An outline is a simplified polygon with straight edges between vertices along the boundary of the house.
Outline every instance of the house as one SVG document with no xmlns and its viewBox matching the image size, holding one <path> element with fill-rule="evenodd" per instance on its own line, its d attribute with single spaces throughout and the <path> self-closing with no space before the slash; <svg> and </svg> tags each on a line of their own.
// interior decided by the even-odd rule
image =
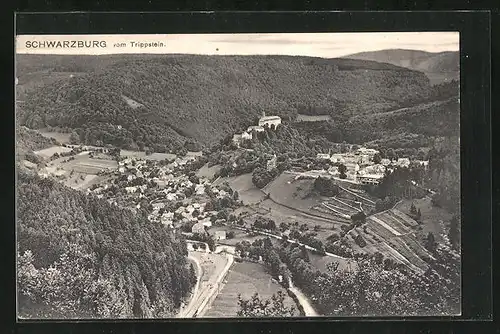
<svg viewBox="0 0 500 334">
<path fill-rule="evenodd" d="M 331 158 L 329 154 L 322 153 L 318 153 L 317 155 L 317 159 L 331 160 L 329 159 Z"/>
<path fill-rule="evenodd" d="M 428 169 L 428 165 L 429 161 L 416 160 L 415 162 L 421 166 L 423 166 L 426 171 Z"/>
<path fill-rule="evenodd" d="M 125 187 L 126 192 L 129 193 L 135 193 L 137 191 L 137 187 L 135 186 L 131 187 Z"/>
<path fill-rule="evenodd" d="M 192 228 L 192 233 L 195 234 L 203 235 L 206 234 L 205 226 L 204 226 L 202 222 L 197 222 L 199 223 L 194 224 Z"/>
<path fill-rule="evenodd" d="M 216 241 L 219 240 L 225 240 L 226 238 L 226 231 L 216 231 L 215 234 L 214 238 Z"/>
<path fill-rule="evenodd" d="M 379 151 L 374 149 L 364 148 L 366 147 L 361 147 L 356 151 L 360 154 L 366 154 L 372 156 L 378 153 L 379 153 Z"/>
<path fill-rule="evenodd" d="M 263 116 L 259 119 L 259 123 L 257 124 L 262 127 L 267 126 L 271 127 L 272 125 L 277 126 L 281 124 L 281 118 L 278 116 L 265 116 L 265 113 L 263 113 Z"/>
<path fill-rule="evenodd" d="M 232 142 L 237 146 L 239 146 L 241 142 L 242 138 L 242 134 L 237 134 L 233 135 L 233 137 Z"/>
<path fill-rule="evenodd" d="M 357 177 L 357 181 L 362 184 L 376 185 L 379 184 L 379 183 L 383 177 L 383 175 L 379 174 L 365 174 L 363 175 L 358 175 Z"/>
<path fill-rule="evenodd" d="M 195 193 L 198 195 L 203 195 L 205 192 L 205 186 L 198 184 L 195 187 Z"/>
<path fill-rule="evenodd" d="M 399 158 L 397 161 L 397 165 L 401 167 L 409 167 L 410 163 L 410 162 L 409 158 Z"/>
<path fill-rule="evenodd" d="M 387 166 L 391 164 L 391 161 L 389 159 L 383 158 L 385 159 L 381 159 L 381 164 L 385 166 Z"/>
<path fill-rule="evenodd" d="M 331 161 L 335 163 L 345 163 L 345 160 L 343 156 L 341 155 L 343 154 L 332 154 L 330 158 Z"/>
<path fill-rule="evenodd" d="M 212 223 L 210 219 L 204 219 L 202 221 L 201 219 L 201 223 L 204 224 L 202 225 L 208 228 L 212 226 Z"/>
<path fill-rule="evenodd" d="M 245 132 L 242 133 L 241 138 L 243 140 L 250 140 L 252 139 L 252 135 L 250 131 L 250 133 L 245 131 Z"/>
<path fill-rule="evenodd" d="M 277 157 L 274 153 L 273 158 L 267 161 L 267 170 L 270 171 L 276 168 L 277 164 Z"/>
<path fill-rule="evenodd" d="M 247 131 L 248 133 L 255 132 L 263 132 L 264 130 L 265 129 L 261 126 L 251 126 L 249 127 L 248 127 Z"/>
<path fill-rule="evenodd" d="M 165 203 L 161 202 L 157 203 L 152 204 L 153 209 L 158 209 L 158 210 L 165 207 Z"/>
</svg>

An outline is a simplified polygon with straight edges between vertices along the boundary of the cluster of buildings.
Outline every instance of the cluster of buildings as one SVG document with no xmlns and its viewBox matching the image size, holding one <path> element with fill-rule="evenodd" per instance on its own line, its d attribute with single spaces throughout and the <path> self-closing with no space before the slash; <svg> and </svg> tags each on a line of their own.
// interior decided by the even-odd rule
<svg viewBox="0 0 500 334">
<path fill-rule="evenodd" d="M 380 152 L 378 150 L 362 147 L 353 152 L 328 154 L 321 153 L 316 156 L 319 159 L 329 160 L 333 163 L 337 165 L 330 168 L 327 173 L 337 178 L 340 174 L 338 167 L 341 164 L 346 167 L 346 179 L 353 182 L 361 184 L 369 184 L 374 185 L 379 183 L 384 176 L 386 169 L 391 170 L 396 167 L 409 167 L 411 162 L 409 158 L 398 158 L 397 160 L 381 159 L 379 164 L 374 162 L 374 156 Z M 413 161 L 427 168 L 428 161 Z"/>
<path fill-rule="evenodd" d="M 281 118 L 278 116 L 266 116 L 264 112 L 262 116 L 258 121 L 258 125 L 253 125 L 248 127 L 246 131 L 245 131 L 240 134 L 235 134 L 233 137 L 233 143 L 238 146 L 244 140 L 251 140 L 254 133 L 262 132 L 264 131 L 264 127 L 268 126 L 269 127 L 274 126 L 276 127 L 281 124 Z"/>
<path fill-rule="evenodd" d="M 177 161 L 167 165 L 162 165 L 156 162 L 133 158 L 126 158 L 119 162 L 115 183 L 125 179 L 131 184 L 138 178 L 144 178 L 140 185 L 130 185 L 125 187 L 123 191 L 107 201 L 125 206 L 138 210 L 145 199 L 153 208 L 148 217 L 150 221 L 159 222 L 168 227 L 173 228 L 189 223 L 195 223 L 192 229 L 209 228 L 217 220 L 218 210 L 206 210 L 206 204 L 209 199 L 208 190 L 217 198 L 223 198 L 231 195 L 226 191 L 211 184 L 208 179 L 202 178 L 196 183 L 192 182 L 188 176 L 181 172 L 176 174 L 175 170 L 181 168 L 185 163 Z M 101 185 L 87 190 L 102 198 L 104 193 L 113 183 Z M 180 202 L 180 206 L 176 205 L 174 210 L 171 203 Z M 189 196 L 185 195 L 189 188 Z"/>
</svg>

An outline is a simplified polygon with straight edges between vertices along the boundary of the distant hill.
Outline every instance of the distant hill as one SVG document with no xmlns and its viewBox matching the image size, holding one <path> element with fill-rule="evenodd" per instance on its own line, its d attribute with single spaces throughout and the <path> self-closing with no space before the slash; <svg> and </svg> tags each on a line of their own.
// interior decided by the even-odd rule
<svg viewBox="0 0 500 334">
<path fill-rule="evenodd" d="M 78 73 L 37 87 L 28 94 L 17 114 L 20 123 L 31 128 L 58 126 L 76 129 L 83 141 L 90 144 L 99 141 L 129 148 L 148 146 L 157 151 L 179 149 L 188 141 L 210 144 L 254 122 L 261 113 L 281 115 L 285 119 L 296 114 L 299 105 L 313 106 L 331 115 L 352 116 L 386 111 L 427 100 L 432 93 L 428 78 L 420 72 L 392 65 L 360 60 L 281 56 L 248 56 L 146 55 L 82 57 L 78 56 L 35 56 L 19 55 L 17 59 L 20 82 L 30 73 L 42 70 L 52 72 L 49 77 L 63 73 Z M 37 67 L 36 62 L 44 64 Z"/>
<path fill-rule="evenodd" d="M 432 84 L 437 84 L 454 80 L 459 80 L 459 70 L 460 60 L 458 51 L 452 51 L 433 53 L 417 50 L 395 49 L 388 49 L 379 51 L 357 53 L 343 57 L 349 59 L 353 59 L 374 61 L 383 63 L 387 63 L 423 72 L 428 76 Z"/>
</svg>

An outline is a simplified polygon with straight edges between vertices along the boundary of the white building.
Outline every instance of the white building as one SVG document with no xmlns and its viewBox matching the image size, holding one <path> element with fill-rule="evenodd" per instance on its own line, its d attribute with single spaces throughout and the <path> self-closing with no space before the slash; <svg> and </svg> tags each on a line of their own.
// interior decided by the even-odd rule
<svg viewBox="0 0 500 334">
<path fill-rule="evenodd" d="M 345 163 L 345 160 L 343 156 L 341 155 L 343 154 L 332 154 L 330 158 L 331 161 L 335 163 Z"/>
<path fill-rule="evenodd" d="M 410 162 L 409 158 L 399 158 L 397 161 L 397 165 L 401 167 L 409 167 L 410 163 Z"/>
<path fill-rule="evenodd" d="M 379 183 L 383 177 L 383 175 L 377 174 L 366 174 L 362 175 L 358 175 L 357 177 L 357 181 L 362 184 L 366 184 L 375 185 L 379 184 Z"/>
<path fill-rule="evenodd" d="M 232 140 L 235 145 L 238 146 L 240 145 L 242 138 L 242 134 L 235 134 L 234 136 L 233 134 L 233 138 Z"/>
<path fill-rule="evenodd" d="M 265 112 L 262 117 L 259 120 L 259 126 L 261 126 L 262 127 L 267 125 L 267 126 L 271 127 L 271 125 L 273 125 L 277 126 L 281 124 L 281 118 L 278 116 L 265 116 Z"/>
<path fill-rule="evenodd" d="M 381 159 L 381 164 L 385 166 L 387 166 L 391 164 L 391 161 L 389 159 L 383 158 L 385 159 Z"/>
<path fill-rule="evenodd" d="M 137 187 L 135 186 L 131 187 L 125 187 L 125 189 L 127 192 L 128 193 L 135 193 L 137 191 Z"/>
<path fill-rule="evenodd" d="M 373 156 L 374 155 L 378 153 L 379 153 L 379 151 L 374 149 L 364 148 L 366 147 L 360 147 L 357 151 L 361 154 L 365 154 Z"/>
<path fill-rule="evenodd" d="M 248 127 L 247 131 L 248 133 L 255 132 L 263 132 L 264 130 L 265 129 L 261 126 L 251 126 L 249 127 Z"/>
<path fill-rule="evenodd" d="M 252 135 L 250 131 L 250 133 L 245 131 L 245 133 L 244 131 L 241 135 L 241 139 L 244 140 L 250 140 L 252 139 Z"/>
<path fill-rule="evenodd" d="M 226 238 L 226 231 L 216 231 L 215 234 L 215 238 L 213 239 L 218 240 L 225 240 Z"/>
<path fill-rule="evenodd" d="M 331 160 L 329 159 L 331 158 L 329 154 L 322 153 L 318 153 L 317 155 L 317 159 Z"/>
</svg>

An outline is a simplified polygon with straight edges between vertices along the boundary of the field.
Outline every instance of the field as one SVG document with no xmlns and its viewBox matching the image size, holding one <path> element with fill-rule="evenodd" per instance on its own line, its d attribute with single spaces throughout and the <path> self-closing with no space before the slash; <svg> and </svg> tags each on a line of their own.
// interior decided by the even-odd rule
<svg viewBox="0 0 500 334">
<path fill-rule="evenodd" d="M 248 173 L 239 176 L 233 177 L 229 177 L 221 178 L 216 182 L 214 183 L 215 185 L 220 184 L 227 182 L 233 190 L 238 192 L 240 198 L 245 205 L 250 205 L 261 202 L 266 195 L 254 185 L 252 181 L 252 173 Z"/>
<path fill-rule="evenodd" d="M 34 153 L 45 159 L 49 158 L 56 153 L 61 154 L 59 153 L 64 153 L 69 152 L 73 149 L 61 146 L 53 146 L 48 148 L 36 151 Z"/>
<path fill-rule="evenodd" d="M 62 168 L 68 171 L 72 171 L 85 174 L 97 174 L 103 170 L 111 170 L 117 168 L 117 162 L 112 160 L 97 159 L 89 158 L 88 156 L 82 155 L 83 156 L 78 156 L 73 160 L 62 164 Z"/>
<path fill-rule="evenodd" d="M 177 156 L 175 154 L 161 153 L 153 153 L 149 155 L 146 155 L 146 153 L 141 151 L 120 150 L 120 156 L 125 157 L 131 158 L 135 158 L 147 160 L 156 160 L 158 161 L 168 159 L 168 160 L 172 160 L 176 159 Z"/>
<path fill-rule="evenodd" d="M 431 202 L 430 198 L 421 198 L 423 199 L 407 200 L 403 201 L 397 205 L 397 209 L 403 213 L 409 214 L 412 202 L 414 203 L 415 207 L 421 211 L 421 218 L 422 224 L 420 225 L 422 228 L 421 235 L 426 236 L 429 232 L 433 233 L 435 237 L 438 242 L 442 240 L 441 234 L 444 232 L 442 226 L 441 221 L 448 223 L 452 217 L 447 211 L 441 208 L 434 207 Z"/>
<path fill-rule="evenodd" d="M 208 163 L 207 162 L 204 166 L 197 171 L 197 176 L 199 177 L 203 177 L 208 179 L 212 179 L 217 172 L 221 169 L 221 166 L 219 165 L 215 165 L 211 167 L 208 167 Z"/>
<path fill-rule="evenodd" d="M 428 266 L 423 259 L 433 257 L 419 242 L 415 236 L 417 223 L 411 218 L 397 210 L 389 210 L 368 217 L 367 222 L 363 227 L 356 228 L 350 235 L 350 241 L 356 251 L 361 251 L 369 253 L 380 252 L 387 258 L 391 258 L 395 261 L 405 264 L 411 263 L 410 267 L 412 267 L 417 270 L 426 270 Z M 360 234 L 367 243 L 366 247 L 360 247 L 354 243 L 353 237 Z"/>
<path fill-rule="evenodd" d="M 70 143 L 70 133 L 53 132 L 42 130 L 40 130 L 39 133 L 44 136 L 48 138 L 53 138 L 59 142 L 61 144 L 66 144 Z"/>
<path fill-rule="evenodd" d="M 331 119 L 331 116 L 329 115 L 310 115 L 298 114 L 297 117 L 296 121 L 299 122 L 308 122 L 323 121 L 327 121 Z"/>
<path fill-rule="evenodd" d="M 266 271 L 265 267 L 260 264 L 248 262 L 235 262 L 230 270 L 226 279 L 226 283 L 206 314 L 205 317 L 235 317 L 238 310 L 238 294 L 247 299 L 257 292 L 261 298 L 267 299 L 279 291 L 283 291 L 286 297 L 285 302 L 285 306 L 294 306 L 296 310 L 295 302 L 290 298 L 286 292 Z M 299 315 L 297 310 L 297 316 Z"/>
<path fill-rule="evenodd" d="M 308 251 L 310 262 L 315 268 L 322 272 L 326 272 L 329 264 L 332 263 L 339 263 L 338 270 L 351 270 L 356 268 L 355 262 L 350 262 L 346 260 L 339 259 L 328 256 L 323 256 L 315 254 L 310 251 Z"/>
</svg>

